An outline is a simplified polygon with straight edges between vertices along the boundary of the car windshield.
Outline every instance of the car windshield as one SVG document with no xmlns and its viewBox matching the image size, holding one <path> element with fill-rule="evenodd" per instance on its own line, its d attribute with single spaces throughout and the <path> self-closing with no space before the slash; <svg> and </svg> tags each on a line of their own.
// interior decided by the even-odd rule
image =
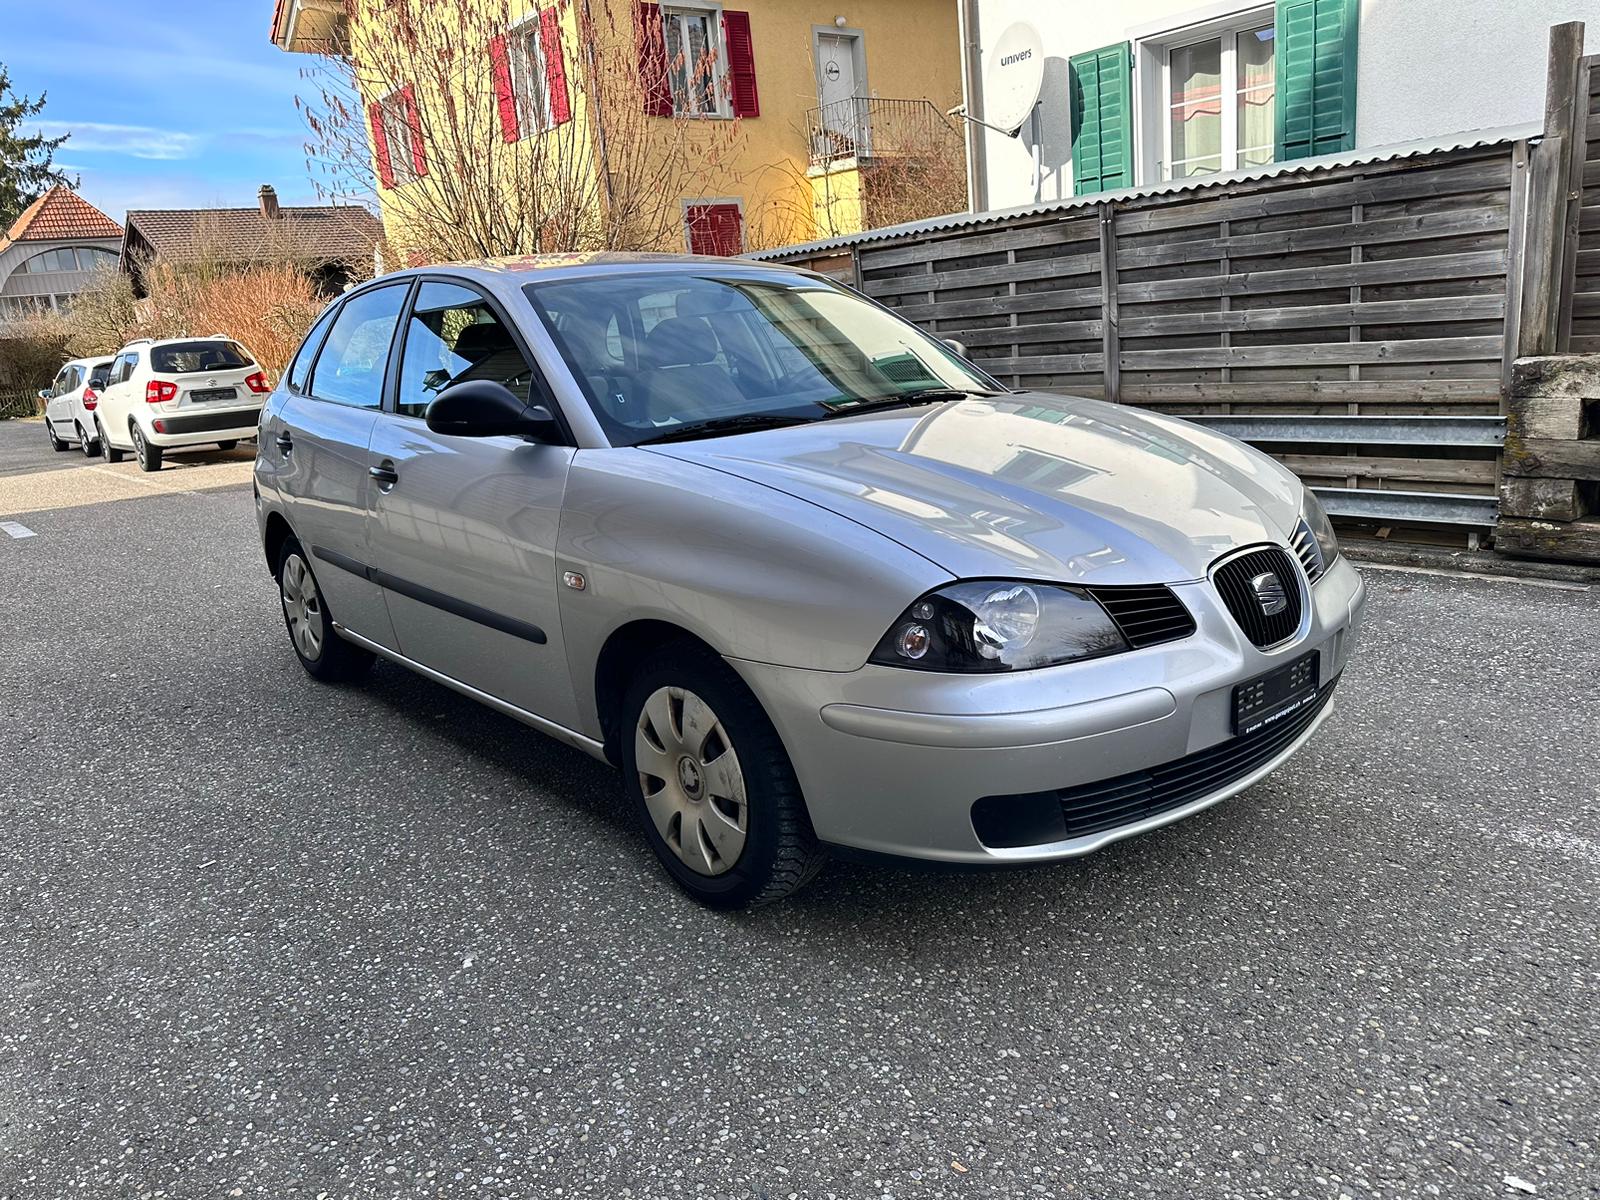
<svg viewBox="0 0 1600 1200">
<path fill-rule="evenodd" d="M 871 408 L 947 398 L 953 393 L 993 393 L 1002 389 L 934 338 L 848 290 L 825 281 L 801 277 L 762 278 L 710 270 L 675 273 L 612 274 L 526 285 L 525 291 L 613 444 L 630 445 L 822 419 Z"/>
<path fill-rule="evenodd" d="M 231 341 L 205 340 L 171 343 L 154 347 L 151 352 L 151 370 L 161 374 L 183 374 L 242 368 L 251 365 L 252 361 L 239 345 Z"/>
</svg>

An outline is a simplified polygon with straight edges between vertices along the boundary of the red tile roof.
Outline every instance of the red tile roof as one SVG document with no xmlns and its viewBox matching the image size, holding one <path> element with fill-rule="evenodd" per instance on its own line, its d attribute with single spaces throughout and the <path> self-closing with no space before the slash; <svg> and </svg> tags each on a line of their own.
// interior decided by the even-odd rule
<svg viewBox="0 0 1600 1200">
<path fill-rule="evenodd" d="M 17 218 L 3 240 L 11 242 L 42 240 L 107 239 L 123 237 L 122 227 L 64 185 L 56 185 L 36 200 Z"/>
</svg>

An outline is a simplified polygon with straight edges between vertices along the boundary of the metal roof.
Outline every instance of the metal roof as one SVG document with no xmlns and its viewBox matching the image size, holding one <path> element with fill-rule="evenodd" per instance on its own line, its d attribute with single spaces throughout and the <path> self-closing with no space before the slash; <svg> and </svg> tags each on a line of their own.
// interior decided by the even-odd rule
<svg viewBox="0 0 1600 1200">
<path fill-rule="evenodd" d="M 755 260 L 775 260 L 822 253 L 911 235 L 981 226 L 1016 217 L 1051 214 L 1112 201 L 1183 192 L 1196 192 L 1229 184 L 1287 176 L 1298 176 L 1335 168 L 1388 162 L 1403 159 L 1500 145 L 1543 136 L 1543 123 L 1536 122 L 1460 132 L 1452 135 L 1275 163 L 1236 171 L 1175 180 L 1139 187 L 1101 191 L 1043 204 L 977 213 L 963 212 L 780 248 L 747 253 L 743 257 Z"/>
</svg>

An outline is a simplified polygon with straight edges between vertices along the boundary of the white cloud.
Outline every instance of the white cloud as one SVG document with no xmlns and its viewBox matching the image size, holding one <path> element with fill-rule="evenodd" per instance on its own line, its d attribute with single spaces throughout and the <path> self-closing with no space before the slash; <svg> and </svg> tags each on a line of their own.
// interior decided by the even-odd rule
<svg viewBox="0 0 1600 1200">
<path fill-rule="evenodd" d="M 193 157 L 199 152 L 204 140 L 199 134 L 134 125 L 46 120 L 34 122 L 35 129 L 48 137 L 71 134 L 66 148 L 72 152 L 102 152 L 149 160 L 175 160 Z"/>
</svg>

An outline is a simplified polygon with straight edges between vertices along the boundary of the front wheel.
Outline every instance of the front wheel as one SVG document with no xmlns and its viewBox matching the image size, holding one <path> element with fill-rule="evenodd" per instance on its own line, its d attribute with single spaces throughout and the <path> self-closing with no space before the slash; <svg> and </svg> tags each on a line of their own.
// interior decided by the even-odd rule
<svg viewBox="0 0 1600 1200">
<path fill-rule="evenodd" d="M 721 908 L 743 908 L 782 899 L 806 883 L 820 867 L 825 855 L 813 832 L 794 771 L 779 736 L 754 695 L 720 657 L 694 646 L 666 647 L 647 660 L 628 688 L 624 703 L 625 721 L 621 743 L 626 783 L 648 842 L 677 884 L 705 905 Z"/>
<path fill-rule="evenodd" d="M 367 672 L 374 662 L 371 653 L 340 638 L 334 631 L 332 621 L 304 551 L 295 539 L 289 537 L 280 552 L 277 575 L 285 623 L 295 652 L 305 670 L 320 681 L 333 682 L 354 680 Z"/>
<path fill-rule="evenodd" d="M 163 448 L 148 443 L 136 421 L 130 423 L 129 429 L 131 441 L 141 470 L 147 472 L 157 471 L 162 467 L 163 455 Z"/>
<path fill-rule="evenodd" d="M 107 436 L 103 426 L 97 418 L 96 422 L 97 438 L 100 445 L 102 454 L 106 462 L 113 464 L 120 463 L 124 456 L 124 452 L 118 448 L 114 447 Z"/>
</svg>

